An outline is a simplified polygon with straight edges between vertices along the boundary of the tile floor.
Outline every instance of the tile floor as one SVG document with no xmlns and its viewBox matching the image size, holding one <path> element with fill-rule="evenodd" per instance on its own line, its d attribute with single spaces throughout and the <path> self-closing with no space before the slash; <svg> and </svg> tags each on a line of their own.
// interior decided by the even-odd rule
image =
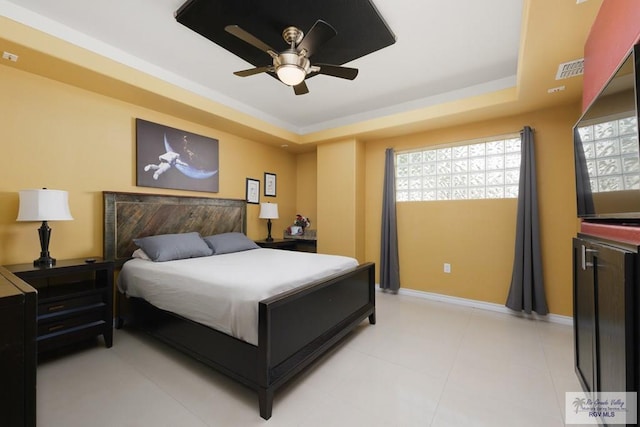
<svg viewBox="0 0 640 427">
<path fill-rule="evenodd" d="M 105 349 L 100 340 L 87 348 L 41 363 L 38 368 L 38 423 L 39 427 L 112 426 L 301 426 L 423 426 L 444 427 L 469 426 L 548 427 L 564 425 L 564 391 L 581 391 L 573 369 L 572 328 L 565 325 L 529 320 L 499 313 L 420 299 L 410 296 L 378 293 L 377 297 L 377 325 L 371 326 L 366 321 L 320 361 L 276 393 L 272 418 L 267 422 L 259 417 L 257 394 L 158 342 L 131 330 L 116 330 L 113 348 Z"/>
</svg>

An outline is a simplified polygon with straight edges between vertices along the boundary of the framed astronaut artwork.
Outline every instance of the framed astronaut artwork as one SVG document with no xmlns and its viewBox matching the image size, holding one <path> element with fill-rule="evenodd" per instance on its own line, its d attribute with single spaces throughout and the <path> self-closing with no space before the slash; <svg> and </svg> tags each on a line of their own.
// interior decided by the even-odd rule
<svg viewBox="0 0 640 427">
<path fill-rule="evenodd" d="M 219 192 L 219 173 L 218 140 L 136 118 L 136 186 L 210 192 Z"/>
</svg>

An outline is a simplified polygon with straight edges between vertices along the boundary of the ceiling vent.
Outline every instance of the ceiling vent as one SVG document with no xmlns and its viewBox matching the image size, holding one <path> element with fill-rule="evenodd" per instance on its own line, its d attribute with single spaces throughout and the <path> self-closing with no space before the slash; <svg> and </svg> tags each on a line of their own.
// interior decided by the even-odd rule
<svg viewBox="0 0 640 427">
<path fill-rule="evenodd" d="M 560 64 L 556 76 L 556 80 L 560 80 L 584 74 L 584 58 Z"/>
</svg>

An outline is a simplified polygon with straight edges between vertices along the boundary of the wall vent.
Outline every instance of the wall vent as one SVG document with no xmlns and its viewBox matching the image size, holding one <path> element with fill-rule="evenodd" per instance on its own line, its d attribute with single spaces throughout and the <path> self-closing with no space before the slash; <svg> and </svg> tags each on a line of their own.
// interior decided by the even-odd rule
<svg viewBox="0 0 640 427">
<path fill-rule="evenodd" d="M 556 80 L 560 80 L 584 74 L 584 58 L 560 64 L 556 76 Z"/>
</svg>

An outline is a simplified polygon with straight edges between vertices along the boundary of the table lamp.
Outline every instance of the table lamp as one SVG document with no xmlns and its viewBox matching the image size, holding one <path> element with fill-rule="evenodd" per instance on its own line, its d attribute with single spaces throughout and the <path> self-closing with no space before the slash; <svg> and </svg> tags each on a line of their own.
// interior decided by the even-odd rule
<svg viewBox="0 0 640 427">
<path fill-rule="evenodd" d="M 278 212 L 278 207 L 277 203 L 261 203 L 261 206 L 259 216 L 260 219 L 267 219 L 267 223 L 268 235 L 266 241 L 270 242 L 274 240 L 271 235 L 271 230 L 272 226 L 271 219 L 279 219 Z"/>
<path fill-rule="evenodd" d="M 38 230 L 41 248 L 40 258 L 33 261 L 34 266 L 49 267 L 55 265 L 56 260 L 51 257 L 48 249 L 51 233 L 51 229 L 48 225 L 48 221 L 73 220 L 70 212 L 68 202 L 68 195 L 67 191 L 57 190 L 43 189 L 22 190 L 18 192 L 20 201 L 17 221 L 42 221 L 42 225 Z"/>
</svg>

